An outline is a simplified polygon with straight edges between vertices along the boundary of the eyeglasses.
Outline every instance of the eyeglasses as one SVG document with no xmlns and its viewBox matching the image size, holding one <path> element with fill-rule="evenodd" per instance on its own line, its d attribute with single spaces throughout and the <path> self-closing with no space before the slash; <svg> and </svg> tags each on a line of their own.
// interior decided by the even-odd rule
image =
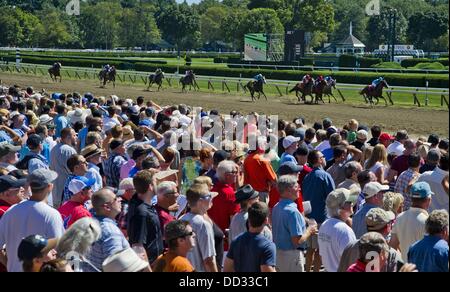
<svg viewBox="0 0 450 292">
<path fill-rule="evenodd" d="M 238 171 L 232 171 L 230 172 L 226 172 L 227 174 L 231 174 L 235 175 L 238 174 Z"/>
<path fill-rule="evenodd" d="M 200 199 L 203 200 L 210 200 L 212 197 L 212 195 L 208 194 L 210 195 L 201 196 Z"/>
<path fill-rule="evenodd" d="M 193 231 L 189 232 L 188 232 L 173 239 L 183 238 L 195 235 L 195 232 Z"/>
</svg>

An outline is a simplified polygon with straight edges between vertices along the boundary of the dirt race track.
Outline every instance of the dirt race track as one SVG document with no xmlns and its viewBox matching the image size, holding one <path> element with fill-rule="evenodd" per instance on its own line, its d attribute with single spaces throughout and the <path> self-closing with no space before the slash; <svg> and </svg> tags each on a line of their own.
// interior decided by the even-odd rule
<svg viewBox="0 0 450 292">
<path fill-rule="evenodd" d="M 354 105 L 339 103 L 312 105 L 297 104 L 295 96 L 277 98 L 269 97 L 269 101 L 262 100 L 252 103 L 249 94 L 245 95 L 198 92 L 181 93 L 178 88 L 170 88 L 157 93 L 155 87 L 152 92 L 144 91 L 144 86 L 136 86 L 117 84 L 115 90 L 110 83 L 106 89 L 100 88 L 98 82 L 91 80 L 66 80 L 61 83 L 52 83 L 48 77 L 0 74 L 0 80 L 7 86 L 14 84 L 24 87 L 32 85 L 36 91 L 45 88 L 47 92 L 60 92 L 64 93 L 75 92 L 91 92 L 96 95 L 102 95 L 107 96 L 113 94 L 123 98 L 135 98 L 139 96 L 144 96 L 146 100 L 152 100 L 161 105 L 169 105 L 182 103 L 193 106 L 200 106 L 207 110 L 216 109 L 223 113 L 227 113 L 232 109 L 237 110 L 244 114 L 255 111 L 261 114 L 278 115 L 284 119 L 292 120 L 296 117 L 303 116 L 309 125 L 326 117 L 330 117 L 336 125 L 340 127 L 353 117 L 363 124 L 370 126 L 376 124 L 380 125 L 386 131 L 393 132 L 399 129 L 405 129 L 415 136 L 436 133 L 445 137 L 449 137 L 449 109 L 432 109 L 408 107 L 393 107 L 377 106 L 370 108 L 364 104 Z"/>
</svg>

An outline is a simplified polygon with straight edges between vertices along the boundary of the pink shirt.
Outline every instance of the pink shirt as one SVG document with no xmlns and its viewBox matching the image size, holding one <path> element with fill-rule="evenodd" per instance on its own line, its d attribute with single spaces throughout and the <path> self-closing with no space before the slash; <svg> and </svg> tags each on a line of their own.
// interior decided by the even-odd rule
<svg viewBox="0 0 450 292">
<path fill-rule="evenodd" d="M 120 170 L 120 178 L 121 180 L 125 179 L 129 177 L 129 172 L 130 172 L 132 168 L 134 168 L 136 164 L 134 160 L 133 159 L 129 159 L 125 164 L 123 164 Z"/>
</svg>

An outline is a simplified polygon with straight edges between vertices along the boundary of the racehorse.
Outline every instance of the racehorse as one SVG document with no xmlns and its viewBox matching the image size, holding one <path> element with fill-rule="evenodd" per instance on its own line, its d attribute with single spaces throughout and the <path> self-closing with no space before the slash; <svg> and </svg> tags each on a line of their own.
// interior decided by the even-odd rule
<svg viewBox="0 0 450 292">
<path fill-rule="evenodd" d="M 327 87 L 327 82 L 323 79 L 316 84 L 315 83 L 312 90 L 315 95 L 315 102 L 317 105 L 320 99 L 323 102 L 321 103 L 325 103 L 323 100 L 323 91 L 325 87 L 326 85 Z M 311 103 L 313 102 L 311 99 Z"/>
<path fill-rule="evenodd" d="M 302 83 L 298 83 L 288 92 L 292 92 L 295 91 L 297 97 L 299 102 L 303 100 L 306 104 L 306 96 L 311 96 L 311 103 L 313 102 L 314 98 L 312 94 L 313 93 L 312 91 L 314 83 L 314 79 L 312 78 L 311 77 L 310 81 L 302 86 Z M 303 94 L 300 97 L 299 93 Z"/>
<path fill-rule="evenodd" d="M 322 92 L 324 96 L 328 96 L 329 100 L 329 103 L 331 103 L 331 98 L 332 96 L 337 103 L 337 100 L 333 93 L 333 88 L 336 89 L 336 80 L 332 78 L 330 78 L 330 79 L 327 83 L 327 85 L 323 88 L 323 92 Z"/>
<path fill-rule="evenodd" d="M 265 94 L 263 89 L 263 85 L 266 84 L 266 80 L 264 76 L 263 76 L 261 80 L 256 81 L 252 80 L 247 83 L 245 87 L 249 90 L 251 95 L 252 101 L 256 101 L 256 99 L 254 95 L 256 93 L 258 93 L 258 101 L 260 98 L 261 94 L 265 97 L 266 101 L 268 100 L 266 95 Z"/>
<path fill-rule="evenodd" d="M 57 77 L 61 78 L 60 79 L 60 82 L 62 82 L 62 77 L 60 73 L 61 65 L 61 63 L 57 62 L 59 63 L 56 63 L 51 67 L 48 69 L 48 72 L 52 80 L 53 81 L 57 82 Z"/>
<path fill-rule="evenodd" d="M 162 72 L 160 72 L 156 74 L 150 74 L 148 78 L 149 80 L 149 82 L 147 90 L 149 90 L 151 86 L 155 83 L 158 85 L 158 92 L 162 86 L 163 81 L 164 77 L 164 72 L 160 71 Z"/>
<path fill-rule="evenodd" d="M 190 91 L 193 85 L 195 91 L 197 87 L 198 91 L 200 89 L 195 79 L 195 74 L 192 72 L 191 72 L 186 75 L 181 77 L 179 82 L 182 84 L 182 92 L 187 92 L 186 87 L 188 85 L 189 85 L 189 89 Z"/>
<path fill-rule="evenodd" d="M 109 72 L 104 71 L 106 70 L 101 70 L 98 75 L 99 78 L 101 83 L 103 82 L 103 87 L 105 87 L 107 82 L 112 82 L 113 84 L 114 89 L 115 87 L 115 82 L 116 70 L 114 66 L 111 66 Z"/>
<path fill-rule="evenodd" d="M 363 95 L 364 98 L 366 103 L 370 103 L 370 105 L 374 105 L 373 98 L 376 100 L 375 105 L 377 105 L 379 101 L 379 98 L 385 99 L 384 100 L 387 107 L 388 103 L 387 105 L 387 100 L 383 95 L 383 89 L 384 87 L 389 88 L 389 87 L 388 83 L 384 80 L 383 79 L 375 88 L 371 88 L 370 84 L 369 86 L 368 84 L 364 89 L 360 91 L 360 95 Z"/>
</svg>

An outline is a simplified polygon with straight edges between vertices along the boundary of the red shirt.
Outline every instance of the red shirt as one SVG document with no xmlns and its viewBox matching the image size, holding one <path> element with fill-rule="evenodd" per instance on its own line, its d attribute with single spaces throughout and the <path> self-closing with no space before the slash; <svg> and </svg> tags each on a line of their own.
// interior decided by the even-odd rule
<svg viewBox="0 0 450 292">
<path fill-rule="evenodd" d="M 176 218 L 170 214 L 171 213 L 167 210 L 158 205 L 155 205 L 155 208 L 157 212 L 159 219 L 162 233 L 164 234 L 164 229 L 167 224 L 171 222 L 176 220 Z"/>
<path fill-rule="evenodd" d="M 277 177 L 273 169 L 269 160 L 263 157 L 263 155 L 255 151 L 255 152 L 249 155 L 244 161 L 244 173 L 245 171 L 244 182 L 246 184 L 250 184 L 253 188 L 255 190 L 259 192 L 269 192 L 270 183 L 276 183 Z"/>
<path fill-rule="evenodd" d="M 232 216 L 240 211 L 240 205 L 234 203 L 235 199 L 235 191 L 232 186 L 228 184 L 224 184 L 219 181 L 213 186 L 212 192 L 218 192 L 218 196 L 213 199 L 213 204 L 212 209 L 208 210 L 208 214 L 213 221 L 220 227 L 223 232 L 225 232 L 225 229 L 228 229 L 231 221 Z"/>
<path fill-rule="evenodd" d="M 357 262 L 350 266 L 347 270 L 347 272 L 366 272 L 366 263 L 364 263 L 359 260 L 357 260 Z"/>
<path fill-rule="evenodd" d="M 64 222 L 64 226 L 66 229 L 68 228 L 74 223 L 78 220 L 85 217 L 92 217 L 92 216 L 89 212 L 84 206 L 83 204 L 76 202 L 70 201 L 66 201 L 58 210 L 61 215 Z"/>
<path fill-rule="evenodd" d="M 397 171 L 397 176 L 398 176 L 403 172 L 409 168 L 408 162 L 409 156 L 410 155 L 402 155 L 395 158 L 392 163 L 391 169 Z M 424 161 L 422 158 L 420 161 L 420 162 L 421 167 L 424 163 Z"/>
<path fill-rule="evenodd" d="M 299 187 L 300 185 L 299 195 L 298 199 L 295 201 L 297 205 L 298 210 L 303 214 L 304 210 L 303 207 L 303 197 L 301 188 L 303 180 L 307 174 L 308 174 L 313 170 L 309 166 L 305 165 L 304 164 L 302 172 L 299 173 L 298 179 Z M 269 208 L 271 209 L 278 203 L 280 199 L 280 195 L 277 188 L 274 188 L 270 191 L 269 196 Z"/>
</svg>

